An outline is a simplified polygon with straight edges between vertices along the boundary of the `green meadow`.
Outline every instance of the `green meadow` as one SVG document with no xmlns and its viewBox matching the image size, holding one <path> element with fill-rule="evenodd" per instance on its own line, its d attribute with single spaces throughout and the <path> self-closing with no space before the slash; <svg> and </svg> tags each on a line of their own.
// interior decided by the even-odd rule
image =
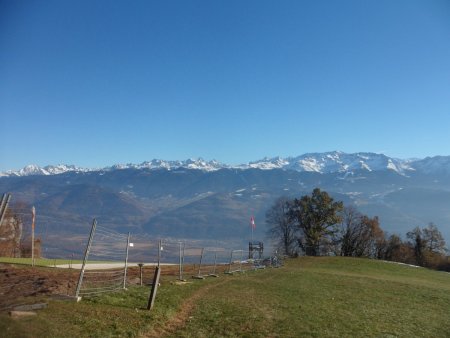
<svg viewBox="0 0 450 338">
<path fill-rule="evenodd" d="M 47 309 L 40 310 L 35 317 L 13 320 L 6 314 L 0 314 L 0 332 L 6 337 L 173 337 L 450 337 L 450 274 L 392 263 L 365 259 L 333 257 L 303 257 L 286 261 L 285 267 L 255 271 L 234 275 L 222 275 L 218 278 L 192 281 L 183 285 L 177 285 L 168 277 L 163 278 L 157 296 L 154 309 L 150 312 L 145 310 L 150 287 L 131 287 L 126 291 L 83 300 L 79 303 L 51 300 Z"/>
</svg>

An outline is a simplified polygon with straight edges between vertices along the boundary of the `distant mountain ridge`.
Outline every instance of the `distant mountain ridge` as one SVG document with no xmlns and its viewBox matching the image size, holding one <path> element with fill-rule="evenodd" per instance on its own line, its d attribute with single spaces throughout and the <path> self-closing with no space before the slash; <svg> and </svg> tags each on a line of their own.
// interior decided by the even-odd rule
<svg viewBox="0 0 450 338">
<path fill-rule="evenodd" d="M 37 223 L 48 253 L 65 250 L 71 245 L 79 247 L 78 239 L 86 235 L 90 223 L 95 216 L 102 226 L 124 233 L 130 231 L 135 235 L 199 239 L 248 240 L 250 215 L 256 218 L 255 238 L 265 238 L 266 225 L 265 214 L 275 200 L 281 196 L 296 198 L 308 194 L 317 187 L 329 192 L 335 199 L 356 207 L 362 212 L 372 217 L 379 216 L 381 225 L 385 232 L 403 234 L 417 226 L 424 226 L 431 222 L 436 224 L 450 244 L 450 156 L 439 156 L 416 160 L 401 160 L 388 157 L 382 154 L 329 152 L 306 154 L 296 157 L 280 157 L 268 158 L 242 165 L 232 166 L 200 159 L 183 161 L 170 161 L 156 160 L 135 164 L 116 165 L 100 169 L 88 169 L 65 165 L 40 167 L 29 166 L 15 173 L 10 172 L 0 178 L 0 193 L 10 192 L 13 197 L 13 204 L 26 205 L 28 211 L 34 205 L 38 211 Z M 26 214 L 28 225 L 31 217 Z"/>
<path fill-rule="evenodd" d="M 137 164 L 117 164 L 102 168 L 83 168 L 73 165 L 50 165 L 43 167 L 35 165 L 29 165 L 17 171 L 8 171 L 0 173 L 0 177 L 19 177 L 37 175 L 55 175 L 70 172 L 88 172 L 109 171 L 127 169 L 144 169 L 155 170 L 164 169 L 168 170 L 185 169 L 194 169 L 209 172 L 225 169 L 253 169 L 270 170 L 274 169 L 293 170 L 299 172 L 312 172 L 324 174 L 337 173 L 350 173 L 354 171 L 382 171 L 389 170 L 405 176 L 410 172 L 417 171 L 428 174 L 433 173 L 443 173 L 450 174 L 450 156 L 437 156 L 416 160 L 409 160 L 393 158 L 380 154 L 367 152 L 349 153 L 334 151 L 322 153 L 309 153 L 294 157 L 284 158 L 280 157 L 266 158 L 246 164 L 232 165 L 221 163 L 215 160 L 207 161 L 201 158 L 195 159 L 169 161 L 159 159 L 155 159 Z"/>
</svg>

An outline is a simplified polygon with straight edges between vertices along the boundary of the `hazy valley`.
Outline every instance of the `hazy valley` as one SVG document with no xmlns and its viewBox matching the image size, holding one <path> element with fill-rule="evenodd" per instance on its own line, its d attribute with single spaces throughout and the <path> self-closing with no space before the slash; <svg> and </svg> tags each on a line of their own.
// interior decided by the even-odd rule
<svg viewBox="0 0 450 338">
<path fill-rule="evenodd" d="M 118 166 L 96 170 L 83 170 L 73 166 L 59 173 L 39 172 L 4 173 L 0 180 L 0 191 L 12 193 L 14 201 L 37 206 L 37 226 L 43 237 L 47 237 L 80 240 L 85 236 L 92 218 L 96 217 L 101 225 L 123 232 L 130 231 L 134 234 L 196 239 L 247 240 L 250 235 L 248 223 L 251 215 L 255 215 L 256 223 L 255 237 L 263 239 L 265 235 L 265 213 L 275 199 L 281 196 L 296 197 L 310 193 L 316 186 L 327 191 L 336 199 L 356 205 L 359 210 L 372 216 L 379 215 L 382 228 L 386 231 L 402 235 L 413 227 L 434 222 L 441 230 L 446 239 L 450 239 L 450 157 L 437 157 L 414 161 L 395 160 L 379 154 L 348 154 L 335 152 L 322 154 L 307 154 L 295 159 L 265 159 L 245 165 L 233 167 L 200 160 L 179 161 L 175 162 L 153 161 L 153 166 L 135 165 Z"/>
</svg>

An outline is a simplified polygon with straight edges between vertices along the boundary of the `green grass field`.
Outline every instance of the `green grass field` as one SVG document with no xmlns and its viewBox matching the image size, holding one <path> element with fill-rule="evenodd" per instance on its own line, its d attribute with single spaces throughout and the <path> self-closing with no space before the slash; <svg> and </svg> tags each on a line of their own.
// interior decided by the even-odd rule
<svg viewBox="0 0 450 338">
<path fill-rule="evenodd" d="M 127 291 L 83 301 L 78 304 L 52 300 L 48 308 L 39 312 L 37 317 L 14 321 L 5 315 L 0 315 L 0 335 L 7 337 L 64 337 L 112 337 L 158 336 L 181 337 L 450 337 L 450 274 L 372 260 L 333 257 L 311 258 L 306 257 L 287 261 L 284 267 L 277 269 L 268 269 L 214 279 L 196 280 L 186 285 L 174 285 L 164 279 L 158 293 L 154 310 L 150 313 L 143 309 L 146 305 L 149 287 L 133 287 Z"/>
<path fill-rule="evenodd" d="M 35 259 L 35 265 L 40 266 L 50 266 L 64 264 L 70 264 L 72 260 L 64 259 L 52 259 L 39 258 Z M 0 263 L 19 264 L 26 265 L 30 265 L 33 263 L 32 262 L 31 258 L 16 258 L 4 257 L 0 257 Z M 72 263 L 74 264 L 82 262 L 73 260 Z"/>
</svg>

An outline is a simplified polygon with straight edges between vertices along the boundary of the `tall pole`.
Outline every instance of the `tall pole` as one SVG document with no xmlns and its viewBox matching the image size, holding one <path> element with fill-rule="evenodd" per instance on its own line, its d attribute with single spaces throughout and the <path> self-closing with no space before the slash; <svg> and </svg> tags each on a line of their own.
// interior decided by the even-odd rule
<svg viewBox="0 0 450 338">
<path fill-rule="evenodd" d="M 181 282 L 182 278 L 182 244 L 183 243 L 179 242 L 179 279 Z"/>
<path fill-rule="evenodd" d="M 35 238 L 35 217 L 36 211 L 35 213 L 35 208 L 33 205 L 32 210 L 32 228 L 31 253 L 32 265 L 34 268 L 35 264 L 34 252 Z"/>
<path fill-rule="evenodd" d="M 127 276 L 128 258 L 129 253 L 130 239 L 130 232 L 128 232 L 127 240 L 126 253 L 125 261 L 124 272 L 123 285 L 123 289 L 126 289 L 126 280 Z"/>
<path fill-rule="evenodd" d="M 80 273 L 76 291 L 75 295 L 78 299 L 80 292 L 86 264 L 93 239 L 94 236 L 97 223 L 96 219 L 94 219 L 92 225 L 90 234 L 88 242 L 86 247 L 83 261 L 82 266 Z"/>
</svg>

